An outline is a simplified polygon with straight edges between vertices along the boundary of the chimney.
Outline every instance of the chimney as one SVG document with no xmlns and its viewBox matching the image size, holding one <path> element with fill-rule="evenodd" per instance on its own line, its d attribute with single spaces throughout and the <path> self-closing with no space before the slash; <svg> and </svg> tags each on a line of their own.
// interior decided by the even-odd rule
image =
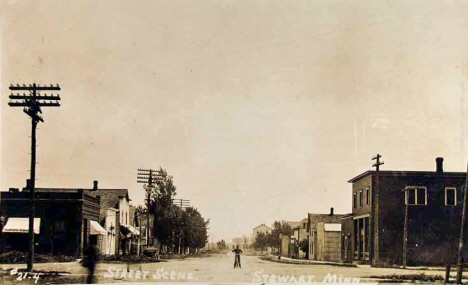
<svg viewBox="0 0 468 285">
<path fill-rule="evenodd" d="M 330 208 L 330 214 L 328 215 L 333 216 L 334 216 L 334 208 L 332 208 L 334 207 Z"/>
<path fill-rule="evenodd" d="M 437 159 L 436 157 L 436 173 L 440 174 L 443 173 L 443 159 L 442 157 L 438 157 Z"/>
<path fill-rule="evenodd" d="M 98 190 L 98 182 L 96 179 L 93 183 L 93 190 Z"/>
</svg>

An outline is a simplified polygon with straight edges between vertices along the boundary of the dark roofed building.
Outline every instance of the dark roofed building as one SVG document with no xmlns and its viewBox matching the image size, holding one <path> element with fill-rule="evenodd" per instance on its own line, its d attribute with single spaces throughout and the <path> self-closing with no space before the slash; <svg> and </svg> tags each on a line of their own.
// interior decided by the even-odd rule
<svg viewBox="0 0 468 285">
<path fill-rule="evenodd" d="M 103 229 L 98 224 L 100 208 L 99 199 L 82 190 L 77 189 L 73 191 L 41 192 L 36 193 L 35 212 L 35 251 L 43 253 L 61 254 L 81 256 L 89 242 L 97 242 L 97 235 L 103 235 Z M 2 249 L 27 250 L 28 244 L 28 234 L 29 227 L 28 220 L 30 205 L 28 191 L 18 192 L 1 192 L 1 217 L 4 222 L 1 239 Z"/>
<path fill-rule="evenodd" d="M 403 264 L 403 238 L 405 219 L 405 205 L 408 204 L 408 264 L 419 265 L 444 264 L 456 262 L 457 240 L 460 232 L 463 189 L 466 172 L 443 172 L 443 158 L 436 158 L 436 171 L 380 171 L 378 180 L 376 171 L 367 171 L 349 180 L 352 185 L 352 200 L 353 216 L 343 220 L 344 234 L 349 237 L 347 261 L 361 261 L 368 262 L 374 265 Z"/>
<path fill-rule="evenodd" d="M 98 181 L 94 181 L 92 188 L 83 189 L 81 188 L 36 188 L 35 191 L 39 193 L 45 193 L 49 192 L 58 193 L 65 193 L 74 192 L 80 190 L 90 196 L 97 198 L 100 204 L 100 209 L 98 221 L 104 228 L 108 234 L 102 237 L 100 250 L 101 254 L 113 255 L 124 254 L 128 253 L 131 249 L 132 243 L 138 233 L 133 227 L 133 218 L 130 214 L 130 201 L 128 189 L 100 189 L 98 186 Z M 134 246 L 138 246 L 136 243 Z"/>
</svg>

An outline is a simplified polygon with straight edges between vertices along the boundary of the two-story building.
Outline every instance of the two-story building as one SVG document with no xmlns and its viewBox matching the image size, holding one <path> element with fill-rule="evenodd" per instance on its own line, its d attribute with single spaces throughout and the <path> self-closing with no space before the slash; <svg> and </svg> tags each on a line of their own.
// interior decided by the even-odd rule
<svg viewBox="0 0 468 285">
<path fill-rule="evenodd" d="M 267 226 L 264 224 L 260 224 L 260 225 L 253 228 L 251 239 L 252 242 L 256 242 L 255 241 L 257 234 L 261 233 L 268 234 L 271 232 L 271 228 Z"/>
<path fill-rule="evenodd" d="M 100 210 L 99 199 L 82 190 L 78 189 L 66 192 L 60 191 L 39 192 L 35 193 L 35 208 L 34 227 L 36 252 L 82 256 L 84 250 L 90 242 L 102 247 L 102 237 L 108 233 L 98 223 Z M 1 218 L 4 225 L 2 229 L 1 240 L 2 250 L 27 250 L 28 243 L 30 200 L 29 199 L 30 193 L 27 188 L 21 192 L 17 189 L 12 188 L 9 192 L 1 192 Z"/>
<path fill-rule="evenodd" d="M 443 264 L 456 262 L 458 238 L 460 233 L 463 190 L 466 172 L 443 172 L 443 158 L 436 158 L 436 171 L 366 171 L 348 181 L 352 186 L 352 216 L 345 217 L 342 221 L 343 230 L 342 235 L 342 261 L 357 261 L 368 262 L 373 265 L 398 264 L 403 264 L 403 252 L 405 221 L 405 208 L 407 204 L 407 234 L 408 264 Z"/>
<path fill-rule="evenodd" d="M 98 223 L 106 230 L 107 234 L 98 237 L 100 246 L 99 249 L 100 253 L 106 255 L 116 255 L 129 253 L 132 244 L 137 244 L 137 238 L 139 231 L 133 227 L 133 218 L 130 214 L 130 210 L 128 189 L 118 189 L 112 188 L 100 189 L 98 186 L 98 181 L 94 181 L 92 188 L 83 189 L 73 188 L 35 188 L 36 193 L 61 193 L 74 192 L 79 190 L 83 191 L 88 195 L 97 198 L 100 206 Z"/>
</svg>

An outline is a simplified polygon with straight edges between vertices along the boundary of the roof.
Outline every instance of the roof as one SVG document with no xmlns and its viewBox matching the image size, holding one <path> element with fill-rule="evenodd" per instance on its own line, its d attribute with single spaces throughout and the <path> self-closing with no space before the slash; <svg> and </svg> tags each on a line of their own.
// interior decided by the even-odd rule
<svg viewBox="0 0 468 285">
<path fill-rule="evenodd" d="M 320 222 L 330 223 L 331 222 L 339 222 L 342 217 L 349 215 L 350 214 L 336 214 L 332 215 L 328 214 L 319 214 L 309 213 L 308 216 L 310 221 L 310 225 L 308 225 L 312 228 L 315 228 L 316 224 Z"/>
<path fill-rule="evenodd" d="M 260 224 L 262 225 L 259 225 L 252 229 L 255 230 L 259 228 L 262 227 L 268 228 L 270 230 L 272 229 L 268 226 L 264 224 Z"/>
<path fill-rule="evenodd" d="M 308 218 L 306 218 L 299 221 L 291 221 L 287 222 L 291 227 L 293 229 L 300 227 L 302 227 L 304 223 L 308 222 Z"/>
<path fill-rule="evenodd" d="M 123 198 L 130 201 L 127 189 L 96 189 L 98 190 L 91 189 L 69 188 L 35 188 L 36 192 L 51 193 L 71 193 L 80 191 L 84 191 L 88 196 L 95 197 L 100 196 L 100 200 L 99 204 L 103 209 L 108 208 L 119 208 L 119 200 Z"/>
<path fill-rule="evenodd" d="M 466 172 L 445 172 L 439 173 L 435 171 L 400 171 L 388 170 L 382 171 L 382 170 L 378 172 L 380 176 L 391 176 L 395 177 L 402 176 L 411 176 L 434 177 L 460 177 L 462 178 L 466 176 Z M 376 171 L 366 171 L 353 178 L 348 181 L 348 183 L 353 183 L 358 181 L 369 176 L 373 176 L 376 175 Z"/>
<path fill-rule="evenodd" d="M 35 188 L 35 192 L 77 192 L 81 190 L 86 191 L 90 193 L 95 193 L 98 195 L 114 194 L 116 196 L 121 197 L 125 197 L 130 200 L 128 194 L 128 189 L 100 189 L 94 190 L 94 189 L 72 188 Z M 22 190 L 25 191 L 29 191 L 26 189 Z"/>
<path fill-rule="evenodd" d="M 254 230 L 260 227 L 265 227 L 271 230 L 272 229 L 264 224 L 262 224 L 252 229 Z"/>
</svg>

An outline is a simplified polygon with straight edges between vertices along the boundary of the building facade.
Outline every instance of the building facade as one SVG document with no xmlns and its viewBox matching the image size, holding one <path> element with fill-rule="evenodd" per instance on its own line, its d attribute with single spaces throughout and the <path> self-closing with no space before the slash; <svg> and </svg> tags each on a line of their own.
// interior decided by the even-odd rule
<svg viewBox="0 0 468 285">
<path fill-rule="evenodd" d="M 407 218 L 407 264 L 421 265 L 456 263 L 458 238 L 460 231 L 463 189 L 466 173 L 462 172 L 443 172 L 443 158 L 436 158 L 436 171 L 378 171 L 367 171 L 348 181 L 352 184 L 352 216 L 342 220 L 343 228 L 342 241 L 342 258 L 346 261 L 357 261 L 368 262 L 373 265 L 403 264 L 403 251 L 405 224 Z"/>
<path fill-rule="evenodd" d="M 341 242 L 340 238 L 341 232 L 341 218 L 345 215 L 341 214 L 335 214 L 332 207 L 329 214 L 320 214 L 308 213 L 308 224 L 309 252 L 308 257 L 310 260 L 333 261 L 339 261 L 341 254 Z M 336 237 L 338 234 L 338 246 L 336 243 Z"/>
<path fill-rule="evenodd" d="M 66 192 L 58 192 L 36 193 L 35 208 L 35 239 L 36 246 L 34 250 L 40 253 L 46 253 L 82 256 L 83 252 L 90 242 L 96 242 L 98 247 L 102 246 L 98 237 L 103 235 L 103 229 L 98 224 L 100 208 L 99 199 L 80 190 Z M 29 196 L 29 191 L 14 191 L 1 193 L 1 216 L 4 226 L 2 230 L 1 241 L 3 250 L 27 250 L 29 224 L 21 221 L 27 221 L 30 207 Z"/>
<path fill-rule="evenodd" d="M 94 181 L 92 188 L 83 189 L 81 188 L 35 188 L 36 193 L 72 193 L 78 191 L 83 191 L 87 195 L 96 198 L 99 203 L 99 209 L 97 221 L 105 230 L 107 234 L 98 236 L 100 246 L 99 249 L 100 254 L 109 255 L 122 255 L 130 253 L 132 245 L 137 243 L 138 236 L 139 232 L 132 226 L 134 218 L 130 216 L 130 201 L 128 193 L 128 189 L 100 189 L 98 186 L 98 181 Z"/>
</svg>

